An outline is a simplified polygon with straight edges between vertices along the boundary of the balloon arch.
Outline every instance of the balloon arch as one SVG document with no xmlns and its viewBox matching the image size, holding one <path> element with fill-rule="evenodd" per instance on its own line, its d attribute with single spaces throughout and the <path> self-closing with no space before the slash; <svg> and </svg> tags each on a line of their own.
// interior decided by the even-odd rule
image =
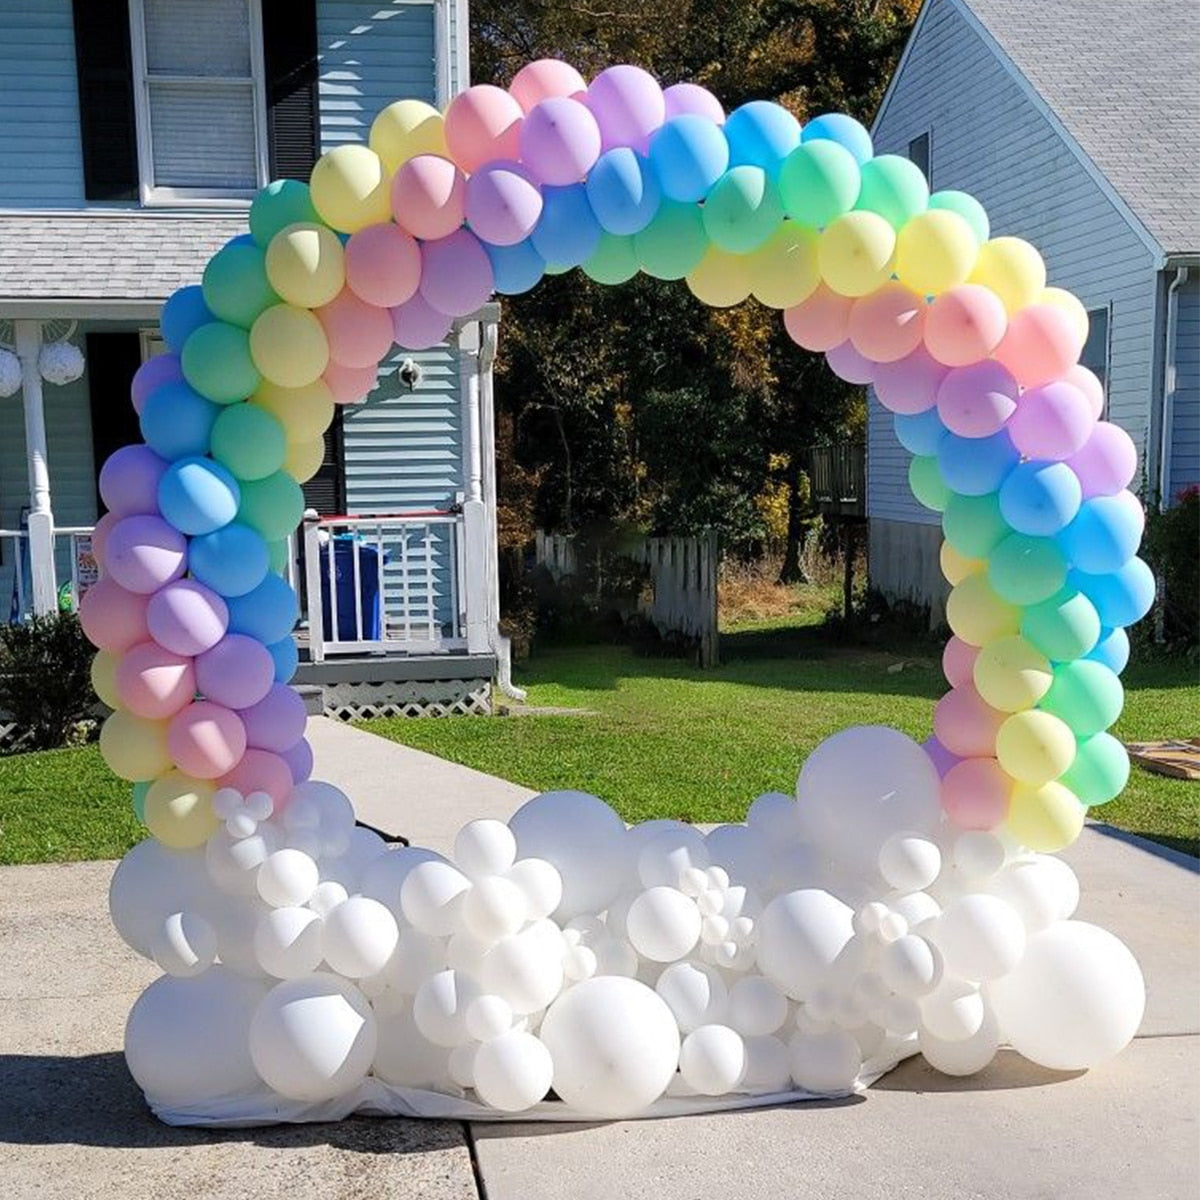
<svg viewBox="0 0 1200 1200">
<path fill-rule="evenodd" d="M 1135 959 L 1110 933 L 1073 919 L 1079 884 L 1056 853 L 1078 836 L 1088 808 L 1117 796 L 1130 770 L 1123 746 L 1106 731 L 1120 713 L 1128 627 L 1149 609 L 1154 580 L 1135 553 L 1143 527 L 1130 437 L 1102 419 L 1102 384 L 1078 362 L 1088 323 L 1080 301 L 1048 283 L 1039 252 L 1018 237 L 992 237 L 984 207 L 962 191 L 933 192 L 911 161 L 874 153 L 868 131 L 844 114 L 802 124 L 774 102 L 749 102 L 727 116 L 713 94 L 691 83 L 665 89 L 637 66 L 613 66 L 587 84 L 567 63 L 530 63 L 507 89 L 473 86 L 441 112 L 411 99 L 382 110 L 365 145 L 337 146 L 318 161 L 309 182 L 273 182 L 252 202 L 249 234 L 230 241 L 162 310 L 169 351 L 140 368 L 131 392 L 146 443 L 117 451 L 100 474 L 107 514 L 95 531 L 103 575 L 81 605 L 99 693 L 112 708 L 100 745 L 151 833 L 116 869 L 109 901 L 121 937 L 166 972 L 135 1003 L 125 1035 L 129 1067 L 160 1117 L 185 1124 L 321 1119 L 359 1111 L 467 1116 L 612 1117 L 737 1106 L 853 1091 L 919 1048 L 938 1069 L 960 1075 L 984 1068 L 1002 1042 L 1048 1068 L 1085 1068 L 1121 1050 L 1141 1022 L 1144 986 Z M 576 267 L 606 285 L 643 273 L 680 281 L 714 307 L 748 298 L 780 310 L 789 335 L 852 383 L 871 384 L 912 457 L 908 478 L 919 502 L 943 515 L 942 567 L 950 584 L 945 694 L 924 747 L 885 727 L 850 728 L 821 744 L 802 767 L 796 794 L 759 796 L 745 822 L 707 833 L 667 820 L 628 829 L 599 798 L 568 791 L 535 797 L 511 820 L 468 823 L 448 859 L 426 850 L 390 848 L 355 824 L 350 800 L 313 779 L 303 704 L 294 691 L 296 596 L 278 573 L 335 405 L 362 399 L 389 347 L 430 348 L 487 300 Z"/>
</svg>

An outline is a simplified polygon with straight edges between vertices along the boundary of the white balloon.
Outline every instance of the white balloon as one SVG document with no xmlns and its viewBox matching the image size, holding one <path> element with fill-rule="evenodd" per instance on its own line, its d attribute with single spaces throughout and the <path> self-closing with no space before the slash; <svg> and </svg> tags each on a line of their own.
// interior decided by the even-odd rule
<svg viewBox="0 0 1200 1200">
<path fill-rule="evenodd" d="M 795 796 L 780 792 L 769 792 L 758 795 L 751 803 L 747 812 L 746 823 L 748 827 L 762 833 L 769 843 L 776 847 L 788 842 L 796 841 L 800 835 L 800 824 L 798 820 Z"/>
<path fill-rule="evenodd" d="M 940 915 L 941 907 L 937 900 L 926 892 L 912 892 L 887 901 L 890 909 L 905 918 L 910 930 L 914 931 L 924 922 Z"/>
<path fill-rule="evenodd" d="M 598 960 L 595 950 L 583 945 L 570 946 L 563 956 L 563 968 L 565 977 L 572 982 L 578 982 L 597 974 Z"/>
<path fill-rule="evenodd" d="M 893 834 L 885 840 L 878 855 L 878 865 L 880 872 L 891 887 L 903 892 L 922 891 L 936 880 L 941 870 L 941 853 L 936 843 L 926 837 L 906 832 Z"/>
<path fill-rule="evenodd" d="M 412 997 L 386 993 L 374 1006 L 378 1017 L 378 1045 L 372 1069 L 374 1074 L 387 1084 L 453 1093 L 455 1088 L 449 1073 L 449 1049 L 433 1044 L 421 1034 L 413 1018 Z"/>
<path fill-rule="evenodd" d="M 643 888 L 666 887 L 677 889 L 685 872 L 691 869 L 705 870 L 712 863 L 704 834 L 693 826 L 678 821 L 643 842 L 637 857 L 637 872 Z"/>
<path fill-rule="evenodd" d="M 562 900 L 563 882 L 559 873 L 547 860 L 528 858 L 516 862 L 506 873 L 504 877 L 520 889 L 525 900 L 527 919 L 534 920 L 548 918 L 558 907 Z"/>
<path fill-rule="evenodd" d="M 674 887 L 652 886 L 636 898 L 630 906 L 626 921 L 629 940 L 642 957 L 661 963 L 676 961 L 694 949 L 700 935 L 701 915 L 695 903 Z"/>
<path fill-rule="evenodd" d="M 729 991 L 720 973 L 714 967 L 688 962 L 679 962 L 668 966 L 659 976 L 654 988 L 671 1010 L 681 1031 L 689 1033 L 703 1025 L 721 1023 L 726 1019 Z"/>
<path fill-rule="evenodd" d="M 472 1004 L 481 994 L 479 986 L 471 977 L 453 970 L 444 970 L 426 980 L 416 992 L 413 1003 L 413 1017 L 422 1035 L 434 1044 L 445 1047 L 454 1047 L 468 1040 L 466 1014 Z"/>
<path fill-rule="evenodd" d="M 353 896 L 330 912 L 325 919 L 323 940 L 325 960 L 333 971 L 352 979 L 359 979 L 377 974 L 386 967 L 398 943 L 399 932 L 395 918 L 383 904 L 363 896 Z"/>
<path fill-rule="evenodd" d="M 279 979 L 299 978 L 316 970 L 323 958 L 322 931 L 323 920 L 312 909 L 296 906 L 269 909 L 257 921 L 254 936 L 254 953 L 259 966 L 268 974 Z"/>
<path fill-rule="evenodd" d="M 959 1041 L 973 1036 L 981 1027 L 984 1017 L 984 1003 L 978 987 L 971 983 L 945 975 L 937 987 L 918 1001 L 921 1017 L 921 1029 L 943 1041 Z"/>
<path fill-rule="evenodd" d="M 631 977 L 637 973 L 639 962 L 636 950 L 625 940 L 614 937 L 606 937 L 595 944 L 594 948 L 597 958 L 597 975 Z"/>
<path fill-rule="evenodd" d="M 719 825 L 707 834 L 705 841 L 712 860 L 727 870 L 732 881 L 743 883 L 763 880 L 770 874 L 773 853 L 771 844 L 761 831 L 739 824 Z"/>
<path fill-rule="evenodd" d="M 295 786 L 279 818 L 285 830 L 298 832 L 303 830 L 314 833 L 322 844 L 321 849 L 323 853 L 334 855 L 343 853 L 350 844 L 350 838 L 355 826 L 355 816 L 353 806 L 346 794 L 327 781 L 309 780 Z"/>
<path fill-rule="evenodd" d="M 757 923 L 757 961 L 762 972 L 792 999 L 804 1000 L 820 982 L 853 934 L 851 908 L 826 891 L 815 889 L 801 889 L 780 896 L 767 905 Z"/>
<path fill-rule="evenodd" d="M 328 915 L 334 908 L 348 900 L 348 893 L 345 887 L 333 880 L 325 880 L 319 884 L 307 903 L 307 907 L 322 918 Z"/>
<path fill-rule="evenodd" d="M 1010 863 L 988 887 L 991 892 L 1011 905 L 1020 914 L 1028 933 L 1032 934 L 1048 927 L 1057 921 L 1069 919 L 1075 911 L 1079 901 L 1080 892 L 1078 880 L 1071 868 L 1059 858 L 1047 855 L 1036 855 L 1031 859 Z"/>
<path fill-rule="evenodd" d="M 415 927 L 425 933 L 437 936 L 448 936 L 458 928 L 465 895 L 471 885 L 470 880 L 455 868 L 444 861 L 426 861 L 418 864 L 409 871 L 400 889 L 400 901 L 404 917 Z"/>
<path fill-rule="evenodd" d="M 154 838 L 148 838 L 133 847 L 118 864 L 109 885 L 109 911 L 116 929 L 127 945 L 146 958 L 152 958 L 151 947 L 164 921 L 173 913 L 192 909 L 195 898 L 210 890 L 205 877 L 204 856 L 200 851 L 178 851 L 168 849 Z"/>
<path fill-rule="evenodd" d="M 485 992 L 502 996 L 517 1014 L 527 1014 L 550 1005 L 563 987 L 563 945 L 560 938 L 554 945 L 536 926 L 528 930 L 505 938 L 495 944 L 484 957 L 481 978 Z"/>
<path fill-rule="evenodd" d="M 977 883 L 986 880 L 1001 870 L 1005 862 L 1005 849 L 1003 843 L 994 834 L 979 830 L 963 832 L 954 841 L 952 855 L 954 867 L 963 877 Z"/>
<path fill-rule="evenodd" d="M 378 1027 L 369 1001 L 352 984 L 324 971 L 276 984 L 258 1006 L 250 1026 L 249 1045 L 255 1068 L 269 1086 L 287 1098 L 309 1101 L 327 1100 L 348 1092 L 366 1077 L 376 1052 Z"/>
<path fill-rule="evenodd" d="M 879 969 L 882 980 L 891 991 L 902 996 L 917 998 L 928 994 L 938 986 L 943 974 L 943 964 L 940 952 L 927 938 L 915 934 L 908 934 L 885 945 L 879 956 Z"/>
<path fill-rule="evenodd" d="M 1022 961 L 1011 973 L 987 985 L 987 995 L 1005 1037 L 1020 1054 L 1045 1067 L 1058 1070 L 1090 1069 L 1120 1052 L 1136 1034 L 1144 1013 L 1145 989 L 1141 970 L 1129 949 L 1114 935 L 1089 923 L 1066 920 L 1031 936 Z"/>
<path fill-rule="evenodd" d="M 484 958 L 491 944 L 477 938 L 472 934 L 464 930 L 451 936 L 445 948 L 445 965 L 452 969 L 477 978 L 481 977 Z"/>
<path fill-rule="evenodd" d="M 685 1082 L 699 1094 L 715 1096 L 733 1091 L 742 1081 L 746 1068 L 746 1051 L 741 1035 L 726 1025 L 709 1024 L 690 1032 L 683 1040 L 679 1054 L 679 1070 Z"/>
<path fill-rule="evenodd" d="M 446 945 L 441 939 L 412 928 L 406 927 L 400 931 L 396 948 L 385 970 L 389 986 L 402 994 L 413 995 L 425 980 L 447 966 Z"/>
<path fill-rule="evenodd" d="M 782 1040 L 773 1036 L 752 1036 L 744 1039 L 746 1058 L 746 1069 L 738 1090 L 755 1094 L 768 1094 L 790 1090 L 791 1081 L 788 1048 Z"/>
<path fill-rule="evenodd" d="M 278 848 L 278 834 L 270 825 L 260 824 L 252 836 L 236 839 L 225 829 L 220 830 L 209 838 L 205 847 L 205 863 L 209 876 L 218 888 L 231 894 L 252 896 L 257 894 L 257 872 L 270 853 Z"/>
<path fill-rule="evenodd" d="M 779 989 L 768 979 L 760 975 L 748 975 L 734 982 L 729 991 L 728 1013 L 727 1022 L 740 1034 L 747 1036 L 760 1036 L 773 1034 L 783 1026 L 788 1016 L 788 1001 Z"/>
<path fill-rule="evenodd" d="M 789 1043 L 791 1075 L 798 1088 L 819 1095 L 844 1094 L 853 1090 L 862 1064 L 860 1045 L 852 1034 L 841 1029 L 823 1033 L 811 1034 L 796 1033 Z"/>
<path fill-rule="evenodd" d="M 885 1002 L 891 993 L 891 989 L 878 971 L 868 971 L 861 974 L 855 981 L 853 987 L 854 996 L 864 1010 L 870 1012 Z"/>
<path fill-rule="evenodd" d="M 527 905 L 525 895 L 517 884 L 499 875 L 495 874 L 476 878 L 474 884 L 467 893 L 463 902 L 462 917 L 467 930 L 480 941 L 493 942 L 518 931 L 526 921 Z M 508 833 L 507 827 L 495 821 L 495 824 Z"/>
<path fill-rule="evenodd" d="M 328 840 L 323 841 L 320 858 L 322 878 L 339 882 L 352 894 L 359 892 L 362 879 L 372 863 L 385 856 L 388 850 L 388 845 L 379 834 L 370 829 L 355 826 L 350 832 L 348 839 L 336 854 Z"/>
<path fill-rule="evenodd" d="M 927 1029 L 922 1029 L 919 1038 L 920 1050 L 931 1066 L 942 1073 L 951 1076 L 965 1076 L 974 1074 L 984 1069 L 993 1059 L 999 1047 L 1000 1039 L 999 1023 L 991 1011 L 985 1008 L 983 1020 L 978 1030 L 968 1038 L 952 1041 L 946 1041 L 936 1037 Z"/>
<path fill-rule="evenodd" d="M 960 977 L 978 982 L 995 979 L 1011 971 L 1021 959 L 1026 943 L 1025 929 L 1020 917 L 1012 906 L 997 897 L 983 893 L 969 893 L 952 902 L 933 925 L 930 934 L 946 961 L 949 970 Z"/>
<path fill-rule="evenodd" d="M 479 1046 L 476 1042 L 467 1041 L 453 1048 L 450 1052 L 448 1063 L 448 1071 L 453 1082 L 463 1089 L 473 1088 L 475 1081 L 475 1061 Z"/>
<path fill-rule="evenodd" d="M 546 1012 L 539 1034 L 550 1052 L 554 1064 L 553 1087 L 561 1098 L 585 1116 L 616 1118 L 636 1116 L 662 1095 L 675 1073 L 680 1052 L 679 1032 L 669 1007 L 654 991 L 637 981 L 618 977 L 598 977 L 578 983 L 555 1001 Z"/>
<path fill-rule="evenodd" d="M 502 875 L 513 866 L 516 856 L 516 840 L 510 828 L 502 822 L 494 819 L 482 819 L 469 822 L 459 830 L 454 842 L 453 858 L 457 867 L 473 880 L 477 881 L 487 876 Z"/>
<path fill-rule="evenodd" d="M 198 909 L 216 932 L 219 962 L 237 973 L 255 978 L 262 978 L 264 974 L 254 954 L 254 935 L 258 920 L 271 908 L 257 897 L 234 897 L 221 892 L 212 892 L 197 901 Z"/>
<path fill-rule="evenodd" d="M 513 1027 L 514 1016 L 511 1007 L 502 997 L 486 994 L 478 996 L 467 1008 L 465 1015 L 465 1026 L 469 1037 L 481 1042 L 495 1038 L 509 1031 Z"/>
<path fill-rule="evenodd" d="M 483 1043 L 476 1052 L 474 1063 L 474 1087 L 479 1098 L 489 1106 L 503 1112 L 517 1112 L 525 1110 L 543 1099 L 551 1088 L 554 1072 L 554 1064 L 549 1050 L 539 1038 L 527 1032 L 511 1031 Z"/>
<path fill-rule="evenodd" d="M 259 895 L 265 902 L 273 907 L 279 907 L 303 905 L 311 898 L 320 880 L 320 871 L 314 859 L 300 850 L 287 848 L 275 851 L 266 858 L 257 872 L 256 884 Z"/>
<path fill-rule="evenodd" d="M 359 882 L 358 893 L 385 904 L 396 918 L 402 915 L 400 891 L 407 876 L 414 868 L 424 862 L 436 861 L 445 862 L 443 857 L 428 849 L 408 846 L 399 846 L 388 850 L 370 861 L 363 869 Z"/>
<path fill-rule="evenodd" d="M 211 924 L 200 914 L 189 911 L 170 914 L 163 923 L 151 944 L 152 957 L 159 967 L 167 974 L 179 977 L 190 977 L 198 975 L 212 965 L 216 958 L 218 946 L 216 933 Z"/>
<path fill-rule="evenodd" d="M 911 997 L 896 995 L 886 1001 L 878 1014 L 881 1024 L 889 1033 L 899 1036 L 908 1036 L 917 1031 L 921 1020 L 921 1011 L 917 1001 Z"/>
</svg>

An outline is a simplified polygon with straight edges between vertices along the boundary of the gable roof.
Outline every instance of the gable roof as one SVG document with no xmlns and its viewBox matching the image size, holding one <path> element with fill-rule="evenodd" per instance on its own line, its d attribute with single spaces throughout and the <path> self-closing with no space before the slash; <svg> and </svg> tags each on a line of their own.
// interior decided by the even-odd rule
<svg viewBox="0 0 1200 1200">
<path fill-rule="evenodd" d="M 957 0 L 979 22 L 1047 104 L 1168 256 L 1200 253 L 1200 111 L 1195 102 L 1195 81 L 1200 75 L 1200 4 L 1191 0 Z"/>
</svg>

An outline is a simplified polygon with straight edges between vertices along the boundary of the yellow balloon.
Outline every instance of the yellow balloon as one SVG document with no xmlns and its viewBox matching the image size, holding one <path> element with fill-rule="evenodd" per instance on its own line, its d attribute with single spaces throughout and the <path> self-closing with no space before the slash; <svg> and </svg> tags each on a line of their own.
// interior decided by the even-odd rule
<svg viewBox="0 0 1200 1200">
<path fill-rule="evenodd" d="M 163 844 L 174 849 L 187 849 L 202 846 L 221 824 L 213 811 L 212 803 L 215 787 L 213 782 L 195 779 L 177 770 L 172 770 L 154 781 L 145 796 L 144 819 L 151 833 Z"/>
<path fill-rule="evenodd" d="M 316 162 L 310 178 L 310 193 L 313 204 L 321 218 L 335 230 L 351 233 L 372 224 L 385 222 L 391 219 L 390 178 L 379 155 L 369 148 L 359 144 L 345 144 L 330 150 Z"/>
<path fill-rule="evenodd" d="M 281 299 L 291 304 L 309 308 L 318 308 L 332 301 L 343 288 L 345 281 L 344 253 L 341 241 L 331 229 L 317 224 L 298 223 L 286 227 L 274 236 L 268 246 L 265 257 L 265 267 L 268 280 Z"/>
<path fill-rule="evenodd" d="M 115 671 L 120 658 L 118 654 L 101 650 L 93 658 L 90 673 L 92 685 L 97 696 L 104 704 L 113 709 L 123 708 L 116 690 L 115 679 Z"/>
<path fill-rule="evenodd" d="M 173 765 L 167 745 L 167 722 L 141 718 L 124 711 L 116 711 L 109 715 L 101 729 L 99 744 L 101 754 L 110 769 L 120 778 L 133 782 L 145 781 L 159 777 Z"/>
<path fill-rule="evenodd" d="M 1090 324 L 1086 308 L 1072 292 L 1058 287 L 1045 287 L 1037 302 L 1059 308 L 1067 313 L 1075 324 L 1080 343 L 1086 342 Z"/>
<path fill-rule="evenodd" d="M 815 291 L 821 280 L 817 251 L 818 235 L 814 229 L 791 220 L 785 220 L 778 230 L 760 247 L 747 257 L 752 294 L 762 303 L 770 308 L 783 309 L 800 304 Z"/>
<path fill-rule="evenodd" d="M 368 140 L 369 147 L 381 158 L 388 172 L 393 174 L 404 161 L 421 154 L 431 154 L 449 158 L 444 132 L 444 117 L 438 110 L 425 102 L 412 99 L 393 102 L 379 112 L 372 124 Z"/>
<path fill-rule="evenodd" d="M 911 217 L 897 234 L 894 269 L 900 281 L 918 294 L 936 295 L 966 281 L 976 263 L 979 247 L 976 237 L 967 221 L 957 213 L 944 209 L 931 209 Z"/>
<path fill-rule="evenodd" d="M 266 309 L 255 321 L 250 332 L 250 349 L 256 366 L 264 378 L 284 388 L 304 388 L 318 380 L 328 365 L 329 357 L 327 338 L 318 318 L 307 309 L 286 304 L 279 304 Z"/>
<path fill-rule="evenodd" d="M 1053 673 L 1048 659 L 1019 635 L 1010 635 L 990 642 L 981 649 L 974 663 L 974 681 L 977 690 L 986 703 L 999 710 L 1012 713 L 1032 708 L 1048 691 L 1053 680 Z"/>
<path fill-rule="evenodd" d="M 1069 788 L 1057 782 L 1048 782 L 1036 788 L 1018 784 L 1013 792 L 1005 825 L 1009 833 L 1029 849 L 1043 853 L 1057 853 L 1075 841 L 1082 829 L 1086 810 Z"/>
<path fill-rule="evenodd" d="M 264 379 L 249 402 L 273 415 L 281 422 L 288 440 L 305 441 L 321 437 L 333 420 L 335 405 L 329 386 L 320 378 L 300 388 L 286 388 Z"/>
<path fill-rule="evenodd" d="M 321 467 L 324 457 L 325 445 L 322 437 L 301 441 L 288 443 L 283 469 L 300 483 L 304 483 L 311 479 Z"/>
<path fill-rule="evenodd" d="M 992 238 L 980 247 L 978 257 L 969 278 L 971 282 L 978 283 L 988 287 L 998 295 L 1010 316 L 1025 307 L 1037 303 L 1046 284 L 1046 268 L 1039 252 L 1025 240 L 1014 237 Z"/>
<path fill-rule="evenodd" d="M 750 280 L 747 256 L 729 253 L 716 246 L 710 246 L 701 261 L 686 277 L 687 286 L 697 298 L 709 306 L 719 308 L 731 307 L 745 300 L 750 293 Z"/>
<path fill-rule="evenodd" d="M 890 278 L 897 234 L 888 220 L 873 212 L 862 210 L 843 214 L 825 227 L 818 239 L 818 260 L 821 275 L 828 287 L 842 295 L 856 297 L 866 295 L 880 288 Z"/>
<path fill-rule="evenodd" d="M 981 573 L 986 570 L 987 560 L 970 558 L 958 552 L 950 542 L 943 541 L 940 551 L 940 564 L 943 575 L 953 587 L 969 576 Z"/>
<path fill-rule="evenodd" d="M 1035 708 L 1010 715 L 1001 725 L 996 737 L 996 754 L 1001 767 L 1016 780 L 1034 787 L 1039 787 L 1057 778 L 1071 766 L 1076 752 L 1076 742 L 1070 727 L 1058 717 Z"/>
<path fill-rule="evenodd" d="M 998 596 L 990 586 L 986 574 L 978 573 L 967 576 L 954 586 L 947 600 L 946 611 L 947 621 L 952 631 L 963 641 L 973 646 L 981 647 L 1001 637 L 1018 633 L 1022 609 L 1008 603 Z"/>
</svg>

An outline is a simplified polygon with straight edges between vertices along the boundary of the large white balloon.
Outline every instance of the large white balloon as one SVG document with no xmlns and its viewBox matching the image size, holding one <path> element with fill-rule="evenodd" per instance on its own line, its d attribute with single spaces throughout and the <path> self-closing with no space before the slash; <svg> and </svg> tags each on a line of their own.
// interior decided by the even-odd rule
<svg viewBox="0 0 1200 1200">
<path fill-rule="evenodd" d="M 672 962 L 682 958 L 694 948 L 700 936 L 701 916 L 696 903 L 674 887 L 653 886 L 637 896 L 629 908 L 626 924 L 629 940 L 640 955 L 655 962 Z"/>
<path fill-rule="evenodd" d="M 325 959 L 331 969 L 351 979 L 361 979 L 378 973 L 386 967 L 398 943 L 399 932 L 395 919 L 387 907 L 378 901 L 362 896 L 352 896 L 329 913 L 325 920 L 323 941 Z"/>
<path fill-rule="evenodd" d="M 703 1026 L 689 1033 L 682 1042 L 679 1060 L 679 1070 L 685 1082 L 697 1093 L 714 1096 L 734 1091 L 743 1079 L 746 1069 L 746 1050 L 742 1037 L 733 1029 L 724 1025 L 713 1024 Z"/>
<path fill-rule="evenodd" d="M 1020 914 L 1028 932 L 1032 934 L 1073 915 L 1079 901 L 1080 892 L 1078 880 L 1071 868 L 1060 859 L 1046 855 L 1035 855 L 1030 859 L 1012 862 L 988 885 L 991 892 L 1011 905 Z"/>
<path fill-rule="evenodd" d="M 258 919 L 254 935 L 254 953 L 261 968 L 271 976 L 281 979 L 299 978 L 316 970 L 323 957 L 322 934 L 322 920 L 313 910 L 303 907 L 290 906 L 268 910 Z"/>
<path fill-rule="evenodd" d="M 879 870 L 890 886 L 902 892 L 922 891 L 937 879 L 942 866 L 940 850 L 934 840 L 911 833 L 894 833 L 883 842 L 878 859 Z"/>
<path fill-rule="evenodd" d="M 503 997 L 517 1014 L 529 1014 L 545 1007 L 557 996 L 563 985 L 563 944 L 560 937 L 554 944 L 536 924 L 527 930 L 500 940 L 484 956 L 481 977 L 484 991 Z"/>
<path fill-rule="evenodd" d="M 152 957 L 159 967 L 168 974 L 180 977 L 190 977 L 198 975 L 212 965 L 216 957 L 218 946 L 216 933 L 209 921 L 196 912 L 176 912 L 167 917 L 151 944 Z"/>
<path fill-rule="evenodd" d="M 480 941 L 490 943 L 517 932 L 525 922 L 528 908 L 526 897 L 518 884 L 499 875 L 489 875 L 477 879 L 465 896 L 462 912 L 463 921 L 467 930 Z"/>
<path fill-rule="evenodd" d="M 789 1045 L 792 1078 L 799 1088 L 820 1095 L 843 1094 L 852 1090 L 862 1065 L 861 1049 L 858 1042 L 851 1033 L 841 1030 L 812 1034 L 796 1033 Z"/>
<path fill-rule="evenodd" d="M 126 944 L 146 958 L 152 958 L 152 945 L 167 917 L 173 913 L 193 909 L 195 898 L 206 891 L 204 856 L 201 851 L 180 851 L 168 849 L 155 839 L 148 838 L 133 847 L 118 864 L 109 886 L 109 911 L 115 927 Z"/>
<path fill-rule="evenodd" d="M 455 838 L 453 856 L 455 865 L 471 879 L 477 881 L 487 876 L 504 874 L 513 866 L 516 855 L 516 840 L 510 828 L 500 821 L 489 819 L 471 821 L 461 828 Z"/>
<path fill-rule="evenodd" d="M 966 1039 L 948 1041 L 938 1038 L 927 1029 L 921 1029 L 919 1037 L 919 1045 L 922 1053 L 931 1066 L 944 1074 L 955 1076 L 972 1075 L 984 1069 L 994 1058 L 1000 1044 L 1000 1030 L 998 1021 L 990 1009 L 985 1009 L 983 1020 L 978 1030 Z"/>
<path fill-rule="evenodd" d="M 476 1052 L 474 1062 L 474 1086 L 481 1100 L 496 1109 L 506 1112 L 522 1111 L 542 1100 L 550 1089 L 554 1068 L 550 1052 L 541 1040 L 528 1032 L 510 1031 L 483 1043 Z"/>
<path fill-rule="evenodd" d="M 400 901 L 404 917 L 415 927 L 425 933 L 436 936 L 446 936 L 458 930 L 465 895 L 471 886 L 470 880 L 450 864 L 439 860 L 419 863 L 409 871 L 400 889 Z"/>
<path fill-rule="evenodd" d="M 800 889 L 778 897 L 768 904 L 758 922 L 757 962 L 763 973 L 792 999 L 804 1000 L 821 981 L 853 934 L 853 910 L 827 891 L 816 889 Z"/>
<path fill-rule="evenodd" d="M 314 859 L 302 851 L 290 848 L 284 848 L 269 855 L 258 870 L 256 882 L 259 895 L 265 902 L 273 907 L 303 905 L 309 900 L 320 881 L 320 871 Z"/>
<path fill-rule="evenodd" d="M 401 916 L 400 891 L 407 876 L 414 868 L 424 862 L 446 860 L 432 850 L 416 847 L 401 846 L 390 849 L 372 859 L 364 868 L 360 878 L 358 890 L 359 894 L 383 903 L 397 917 Z"/>
<path fill-rule="evenodd" d="M 729 990 L 728 1022 L 738 1033 L 747 1037 L 773 1034 L 783 1026 L 788 1014 L 788 1000 L 769 979 L 759 975 L 748 975 L 735 981 Z"/>
<path fill-rule="evenodd" d="M 977 985 L 946 975 L 934 990 L 919 1000 L 922 1031 L 942 1041 L 960 1041 L 975 1035 L 983 1023 L 985 1010 L 982 996 Z"/>
<path fill-rule="evenodd" d="M 450 1049 L 433 1044 L 421 1033 L 414 1020 L 412 998 L 386 991 L 373 1005 L 377 1015 L 378 1043 L 372 1072 L 387 1084 L 452 1093 L 456 1091 L 449 1073 Z"/>
<path fill-rule="evenodd" d="M 389 986 L 401 994 L 413 995 L 424 981 L 447 966 L 446 947 L 444 940 L 412 928 L 404 928 L 400 932 L 396 948 L 385 970 Z"/>
<path fill-rule="evenodd" d="M 1000 898 L 983 893 L 969 893 L 952 902 L 932 926 L 930 935 L 940 950 L 950 970 L 960 977 L 978 982 L 995 979 L 1011 971 L 1021 959 L 1026 943 L 1025 927 L 1015 909 Z"/>
<path fill-rule="evenodd" d="M 790 1065 L 788 1048 L 780 1038 L 773 1036 L 752 1036 L 744 1039 L 746 1055 L 746 1068 L 739 1090 L 754 1093 L 768 1094 L 788 1090 L 790 1085 Z"/>
<path fill-rule="evenodd" d="M 655 989 L 671 1009 L 679 1027 L 684 1033 L 689 1033 L 700 1026 L 722 1022 L 726 1016 L 728 1001 L 728 989 L 720 973 L 715 967 L 689 962 L 680 962 L 668 966 L 657 978 Z"/>
<path fill-rule="evenodd" d="M 480 986 L 469 976 L 451 968 L 438 973 L 425 981 L 416 992 L 413 1003 L 413 1017 L 422 1035 L 435 1045 L 450 1048 L 460 1045 L 468 1040 L 467 1013 L 481 994 Z"/>
</svg>

